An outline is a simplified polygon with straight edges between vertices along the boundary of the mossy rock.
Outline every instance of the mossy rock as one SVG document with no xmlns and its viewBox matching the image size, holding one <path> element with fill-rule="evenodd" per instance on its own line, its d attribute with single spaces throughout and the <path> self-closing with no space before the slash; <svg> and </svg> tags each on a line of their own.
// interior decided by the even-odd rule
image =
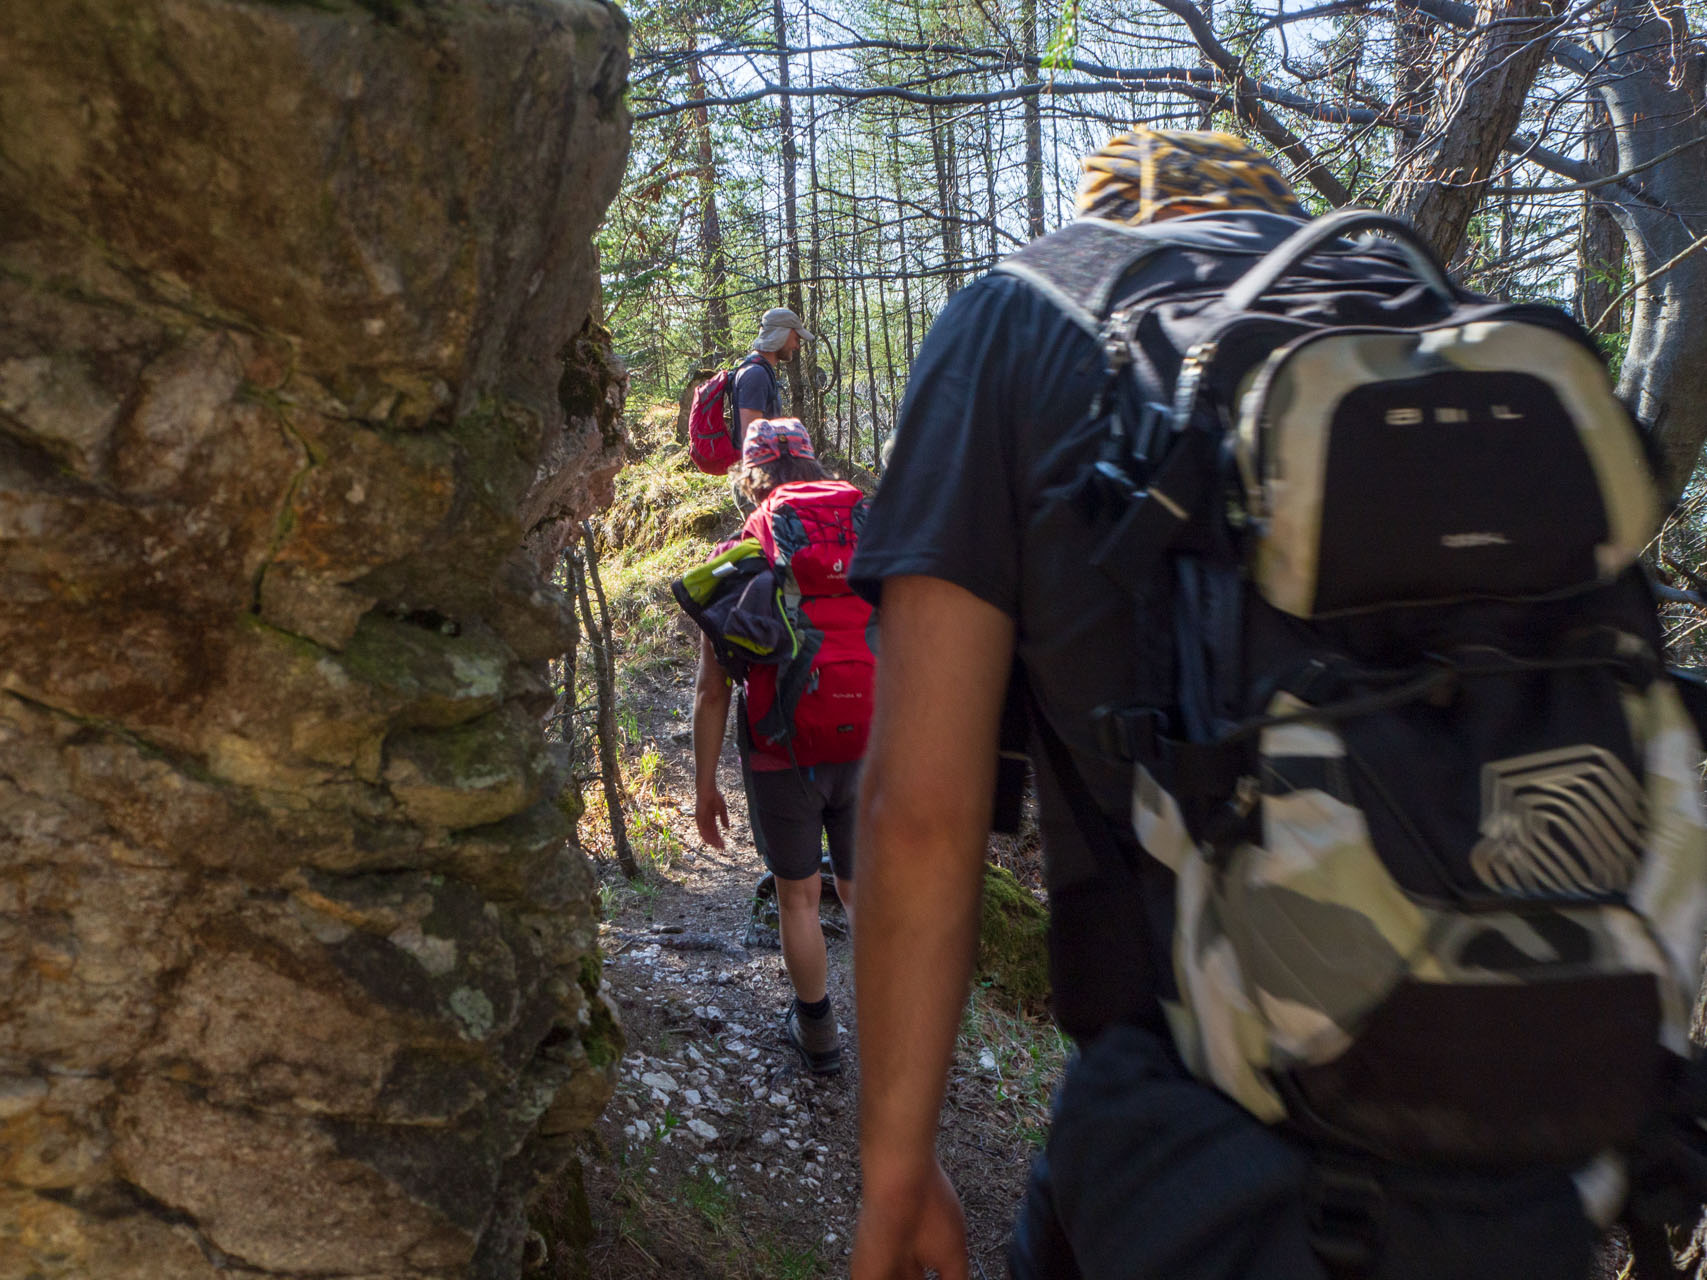
<svg viewBox="0 0 1707 1280">
<path fill-rule="evenodd" d="M 588 1280 L 592 1273 L 587 1252 L 594 1238 L 594 1224 L 585 1185 L 584 1164 L 577 1154 L 534 1197 L 529 1214 L 529 1227 L 540 1238 L 524 1259 L 523 1275 L 530 1280 Z"/>
<path fill-rule="evenodd" d="M 989 863 L 985 866 L 976 980 L 1001 1004 L 1017 1012 L 1042 1013 L 1049 994 L 1047 946 L 1048 914 L 1046 908 L 1005 869 Z"/>
</svg>

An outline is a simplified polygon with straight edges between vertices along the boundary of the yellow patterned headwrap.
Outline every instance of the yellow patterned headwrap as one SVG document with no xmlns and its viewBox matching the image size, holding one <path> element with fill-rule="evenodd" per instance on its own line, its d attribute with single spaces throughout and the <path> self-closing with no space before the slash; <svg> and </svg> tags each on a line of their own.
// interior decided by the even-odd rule
<svg viewBox="0 0 1707 1280">
<path fill-rule="evenodd" d="M 1273 212 L 1301 218 L 1307 216 L 1288 183 L 1263 154 L 1241 140 L 1220 132 L 1160 130 L 1137 126 L 1085 158 L 1077 202 L 1078 214 L 1134 224 L 1148 220 L 1164 209 L 1172 216 L 1235 209 Z"/>
</svg>

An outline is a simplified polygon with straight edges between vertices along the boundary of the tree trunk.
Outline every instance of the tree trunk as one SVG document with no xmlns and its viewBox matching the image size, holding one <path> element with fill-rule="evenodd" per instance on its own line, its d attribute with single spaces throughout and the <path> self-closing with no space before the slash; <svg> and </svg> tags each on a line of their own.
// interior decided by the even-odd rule
<svg viewBox="0 0 1707 1280">
<path fill-rule="evenodd" d="M 1040 96 L 1030 93 L 1023 100 L 1027 228 L 1031 238 L 1036 239 L 1044 234 Z M 1021 0 L 1021 50 L 1026 60 L 1022 78 L 1025 84 L 1039 84 L 1036 0 Z"/>
<path fill-rule="evenodd" d="M 898 242 L 902 293 L 905 348 L 905 363 L 910 369 L 915 353 L 915 345 L 911 289 L 910 285 L 911 265 L 908 243 L 906 221 L 903 216 L 898 225 Z M 892 178 L 894 188 L 898 193 L 901 189 L 901 170 L 897 138 L 900 131 L 898 127 L 890 131 Z"/>
<path fill-rule="evenodd" d="M 1454 259 L 1521 113 L 1526 96 L 1545 57 L 1554 13 L 1551 0 L 1478 0 L 1476 27 L 1447 67 L 1444 84 L 1427 119 L 1422 141 L 1406 156 L 1387 208 L 1409 219 L 1444 262 Z"/>
<path fill-rule="evenodd" d="M 984 158 L 986 210 L 988 241 L 988 266 L 993 268 L 1000 258 L 998 235 L 997 160 L 1002 148 L 998 146 L 992 121 L 993 113 L 987 108 L 982 114 L 984 142 Z"/>
<path fill-rule="evenodd" d="M 873 273 L 862 268 L 858 285 L 861 307 L 864 315 L 863 332 L 869 403 L 871 419 L 871 459 L 873 471 L 877 469 L 879 461 L 878 452 L 880 441 L 878 406 L 878 394 L 875 382 L 875 363 L 873 357 L 872 330 L 872 319 L 867 280 L 868 275 Z M 875 236 L 877 252 L 881 255 L 881 236 Z M 881 277 L 878 294 L 881 299 Z"/>
<path fill-rule="evenodd" d="M 1420 120 L 1428 118 L 1434 106 L 1438 36 L 1436 29 L 1407 4 L 1401 4 L 1396 11 L 1394 39 L 1395 85 L 1392 108 L 1397 118 Z M 1413 128 L 1401 127 L 1394 137 L 1394 172 L 1403 172 L 1423 135 Z"/>
<path fill-rule="evenodd" d="M 806 367 L 811 417 L 806 421 L 815 449 L 821 451 L 825 444 L 824 418 L 825 404 L 825 385 L 820 373 L 819 353 L 823 342 L 822 285 L 821 280 L 822 260 L 817 148 L 817 107 L 814 99 L 807 99 L 807 126 L 810 208 L 808 263 L 810 282 L 806 288 L 808 310 L 802 313 L 809 327 L 820 340 L 810 345 L 803 355 Z M 811 48 L 812 40 L 810 25 L 811 9 L 809 4 L 805 11 L 808 85 L 816 84 Z"/>
<path fill-rule="evenodd" d="M 715 362 L 731 350 L 730 326 L 727 303 L 727 261 L 716 201 L 717 176 L 707 109 L 703 104 L 706 89 L 697 58 L 689 57 L 687 67 L 691 96 L 701 102 L 692 111 L 698 154 L 698 181 L 701 198 L 701 244 L 706 293 L 706 305 L 702 333 L 704 356 Z"/>
<path fill-rule="evenodd" d="M 1199 106 L 1196 127 L 1200 130 L 1209 130 L 1213 127 L 1216 103 L 1214 99 L 1204 99 Z M 1214 0 L 1199 0 L 1199 7 L 1206 23 L 1213 29 L 1215 20 L 1215 9 Z M 1212 69 L 1213 64 L 1200 51 L 1199 66 Z"/>
<path fill-rule="evenodd" d="M 783 179 L 783 255 L 786 266 L 785 285 L 786 304 L 804 319 L 806 310 L 802 294 L 797 212 L 797 148 L 794 133 L 791 96 L 786 92 L 790 85 L 787 33 L 782 0 L 773 0 L 774 31 L 778 52 L 779 85 L 786 91 L 779 98 Z M 820 439 L 805 378 L 806 355 L 803 351 L 785 365 L 790 391 L 790 408 L 802 420 L 815 444 Z"/>
<path fill-rule="evenodd" d="M 597 588 L 604 625 L 600 626 L 595 617 L 588 593 L 588 580 L 597 583 L 596 550 L 590 527 L 583 523 L 583 554 L 579 557 L 569 554 L 570 567 L 585 631 L 593 650 L 598 707 L 596 725 L 602 784 L 606 800 L 614 851 L 623 874 L 632 880 L 640 875 L 627 834 L 624 798 L 617 747 L 614 668 L 612 660 L 608 614 L 601 585 Z"/>
<path fill-rule="evenodd" d="M 1595 37 L 1606 68 L 1601 90 L 1617 140 L 1619 169 L 1650 165 L 1637 178 L 1654 205 L 1620 194 L 1619 218 L 1628 239 L 1632 278 L 1645 282 L 1635 289 L 1618 392 L 1644 422 L 1653 425 L 1666 466 L 1668 491 L 1674 496 L 1682 492 L 1707 440 L 1707 260 L 1697 242 L 1707 230 L 1698 212 L 1707 202 L 1700 143 L 1707 142 L 1702 62 L 1691 49 L 1682 9 L 1668 9 L 1669 24 L 1644 0 L 1614 0 L 1610 23 Z M 1656 158 L 1685 144 L 1696 144 L 1664 159 Z"/>
<path fill-rule="evenodd" d="M 882 317 L 881 328 L 884 351 L 888 410 L 885 421 L 892 430 L 896 415 L 895 407 L 898 402 L 898 388 L 891 331 L 892 326 L 888 318 L 887 297 L 883 279 L 881 276 L 878 283 L 880 312 Z M 882 437 L 878 436 L 875 442 L 874 454 L 876 459 L 874 468 L 880 475 L 883 469 Z M 901 262 L 898 269 L 905 271 L 905 265 Z M 877 430 L 874 426 L 874 436 Z"/>
<path fill-rule="evenodd" d="M 858 304 L 857 293 L 859 278 L 865 270 L 861 222 L 862 214 L 859 206 L 854 152 L 850 149 L 848 153 L 848 192 L 851 204 L 847 221 L 851 234 L 850 252 L 844 260 L 852 274 L 852 288 L 846 289 L 849 315 L 845 327 L 845 350 L 847 354 L 848 380 L 847 402 L 848 418 L 841 450 L 842 456 L 850 462 L 856 460 L 860 417 L 858 399 L 859 346 L 855 310 Z"/>
<path fill-rule="evenodd" d="M 932 155 L 937 184 L 936 191 L 940 213 L 937 220 L 940 233 L 947 291 L 951 295 L 958 290 L 960 282 L 956 265 L 960 259 L 958 222 L 955 216 L 955 166 L 951 125 L 940 123 L 935 105 L 928 108 L 928 121 Z"/>
<path fill-rule="evenodd" d="M 1583 223 L 1578 236 L 1578 283 L 1575 306 L 1580 320 L 1596 334 L 1618 333 L 1623 329 L 1623 305 L 1612 302 L 1621 289 L 1626 245 L 1611 202 L 1596 191 L 1587 191 L 1583 198 Z M 1617 143 L 1604 107 L 1596 103 L 1590 114 L 1587 159 L 1598 171 L 1617 172 Z"/>
</svg>

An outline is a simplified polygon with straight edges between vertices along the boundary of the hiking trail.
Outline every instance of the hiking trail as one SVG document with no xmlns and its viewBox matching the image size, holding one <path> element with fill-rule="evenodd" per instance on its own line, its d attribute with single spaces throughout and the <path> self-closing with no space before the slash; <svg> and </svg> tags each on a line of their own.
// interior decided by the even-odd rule
<svg viewBox="0 0 1707 1280">
<path fill-rule="evenodd" d="M 585 810 L 578 830 L 600 878 L 602 971 L 628 1037 L 617 1086 L 584 1151 L 589 1271 L 570 1271 L 571 1249 L 559 1249 L 530 1275 L 551 1278 L 705 1277 L 720 1280 L 791 1280 L 845 1274 L 858 1205 L 857 1116 L 859 1065 L 850 944 L 839 905 L 825 901 L 830 993 L 843 1033 L 843 1070 L 838 1076 L 812 1077 L 780 1032 L 792 994 L 776 947 L 745 945 L 755 888 L 765 870 L 755 850 L 734 746 L 726 740 L 718 774 L 732 820 L 722 852 L 700 844 L 693 820 L 691 710 L 698 632 L 670 598 L 669 581 L 708 555 L 742 523 L 725 480 L 697 475 L 667 437 L 674 406 L 662 406 L 630 423 L 641 444 L 617 480 L 617 501 L 597 522 L 601 574 L 610 603 L 628 832 L 642 875 L 629 882 L 616 864 L 590 732 L 591 659 L 583 661 L 573 718 Z M 1042 1013 L 1040 928 L 1041 872 L 1035 830 L 1021 838 L 993 838 L 994 859 L 1016 875 L 988 895 L 987 914 L 1010 912 L 1018 927 L 989 954 L 965 1016 L 945 1105 L 939 1151 L 963 1196 L 975 1278 L 1004 1276 L 1006 1239 L 1066 1056 L 1066 1043 Z M 556 1185 L 533 1216 L 537 1225 L 576 1217 L 572 1189 Z M 1009 980 L 1035 951 L 1029 988 Z M 985 938 L 1003 937 L 998 918 Z"/>
<path fill-rule="evenodd" d="M 734 749 L 726 744 L 719 775 L 732 820 L 723 852 L 701 845 L 692 821 L 691 668 L 686 659 L 648 675 L 630 673 L 629 706 L 642 705 L 641 746 L 625 763 L 636 803 L 632 831 L 647 876 L 631 887 L 608 858 L 600 861 L 604 971 L 629 1037 L 617 1092 L 598 1124 L 586 1176 L 594 1233 L 589 1258 L 593 1277 L 671 1276 L 785 1280 L 845 1273 L 858 1204 L 857 1126 L 858 1059 L 850 945 L 839 906 L 822 908 L 829 948 L 829 990 L 845 1038 L 841 1075 L 812 1077 L 779 1032 L 791 995 L 778 949 L 744 946 L 755 887 L 764 869 L 753 847 Z M 939 1150 L 965 1204 L 975 1276 L 1004 1276 L 1006 1238 L 1063 1058 L 1061 1040 L 1043 1021 L 1015 1016 L 977 999 L 966 1017 L 945 1105 Z M 582 824 L 594 852 L 597 820 Z"/>
</svg>

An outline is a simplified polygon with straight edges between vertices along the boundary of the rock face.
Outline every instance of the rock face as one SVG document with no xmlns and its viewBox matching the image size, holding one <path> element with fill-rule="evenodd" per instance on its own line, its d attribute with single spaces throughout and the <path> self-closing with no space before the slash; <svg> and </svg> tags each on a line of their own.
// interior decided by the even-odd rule
<svg viewBox="0 0 1707 1280">
<path fill-rule="evenodd" d="M 592 876 L 557 798 L 566 770 L 542 737 L 546 662 L 573 648 L 573 616 L 522 550 L 523 535 L 588 512 L 621 452 L 605 371 L 584 328 L 598 289 L 590 235 L 619 178 L 627 147 L 625 19 L 599 0 L 0 0 L 0 1277 L 191 1280 L 218 1275 L 432 1278 L 515 1274 L 528 1194 L 607 1099 L 621 1035 L 598 987 Z"/>
</svg>

